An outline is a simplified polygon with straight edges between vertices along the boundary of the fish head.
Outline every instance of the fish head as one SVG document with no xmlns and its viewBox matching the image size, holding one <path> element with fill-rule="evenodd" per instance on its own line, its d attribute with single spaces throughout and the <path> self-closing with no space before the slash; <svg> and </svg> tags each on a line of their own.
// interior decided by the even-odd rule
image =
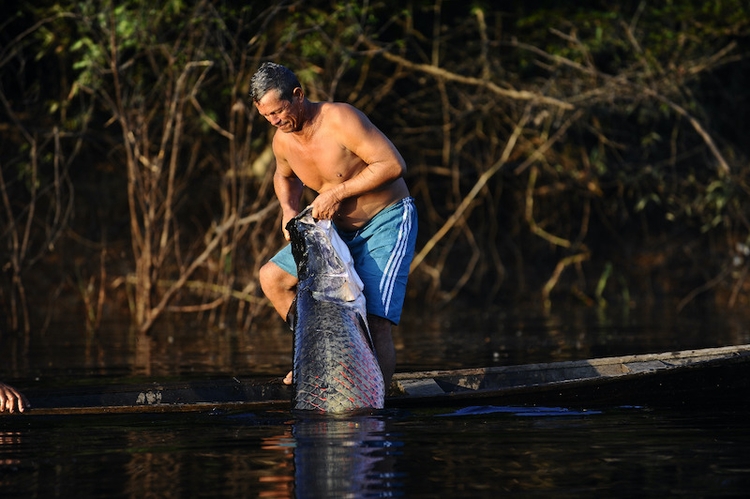
<svg viewBox="0 0 750 499">
<path fill-rule="evenodd" d="M 312 211 L 309 206 L 289 222 L 287 226 L 291 239 L 292 251 L 297 267 L 299 280 L 303 281 L 314 276 L 328 276 L 341 274 L 345 269 L 345 264 L 336 251 L 331 241 L 330 232 L 330 220 L 317 220 L 312 217 Z"/>
<path fill-rule="evenodd" d="M 290 234 L 292 252 L 296 263 L 300 287 L 309 289 L 316 295 L 333 300 L 350 302 L 362 299 L 363 284 L 356 272 L 348 248 L 337 233 L 330 220 L 317 220 L 312 217 L 312 210 L 309 206 L 288 223 L 286 227 Z"/>
</svg>

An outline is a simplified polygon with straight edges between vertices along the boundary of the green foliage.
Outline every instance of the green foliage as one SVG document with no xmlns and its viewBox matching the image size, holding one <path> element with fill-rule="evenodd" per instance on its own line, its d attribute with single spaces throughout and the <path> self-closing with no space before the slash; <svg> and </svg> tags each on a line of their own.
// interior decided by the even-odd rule
<svg viewBox="0 0 750 499">
<path fill-rule="evenodd" d="M 559 263 L 579 254 L 591 259 L 574 260 L 581 276 L 598 276 L 587 291 L 604 304 L 608 290 L 620 285 L 618 296 L 634 296 L 636 286 L 623 280 L 628 271 L 627 257 L 652 241 L 681 237 L 688 241 L 670 256 L 681 271 L 692 263 L 691 279 L 704 279 L 724 262 L 707 264 L 684 248 L 723 248 L 728 256 L 735 241 L 748 241 L 748 126 L 747 54 L 750 47 L 750 6 L 742 0 L 630 1 L 617 2 L 544 0 L 513 2 L 431 0 L 360 2 L 338 0 L 225 2 L 65 0 L 18 4 L 22 14 L 5 25 L 14 29 L 2 42 L 35 25 L 28 36 L 15 44 L 16 59 L 3 43 L 2 87 L 16 115 L 29 118 L 4 135 L 4 153 L 10 150 L 15 186 L 31 186 L 33 146 L 20 128 L 38 130 L 39 190 L 53 183 L 51 166 L 80 152 L 88 160 L 75 163 L 81 190 L 95 173 L 93 164 L 104 163 L 119 176 L 108 198 L 122 200 L 129 186 L 123 175 L 127 148 L 138 144 L 139 168 L 159 170 L 174 155 L 183 196 L 177 196 L 173 237 L 184 246 L 168 263 L 176 268 L 211 231 L 207 228 L 230 205 L 239 212 L 267 204 L 272 196 L 267 183 L 229 186 L 268 146 L 269 132 L 245 99 L 249 77 L 261 61 L 272 60 L 292 67 L 313 100 L 345 100 L 363 109 L 394 141 L 408 161 L 408 181 L 421 207 L 423 240 L 454 223 L 425 259 L 428 270 L 417 275 L 452 298 L 464 285 L 483 296 L 486 288 L 514 293 L 542 288 Z M 236 276 L 241 262 L 266 257 L 268 240 L 259 237 L 250 242 L 228 250 L 212 266 L 240 282 L 253 282 L 252 270 Z M 166 179 L 161 176 L 134 212 L 139 215 L 166 196 Z M 168 141 L 171 121 L 178 106 L 183 134 L 174 142 Z M 510 137 L 517 137 L 504 166 L 486 180 L 504 154 Z M 62 133 L 61 149 L 55 150 L 54 133 Z M 471 195 L 461 216 L 453 216 Z M 140 178 L 129 185 L 146 189 Z"/>
</svg>

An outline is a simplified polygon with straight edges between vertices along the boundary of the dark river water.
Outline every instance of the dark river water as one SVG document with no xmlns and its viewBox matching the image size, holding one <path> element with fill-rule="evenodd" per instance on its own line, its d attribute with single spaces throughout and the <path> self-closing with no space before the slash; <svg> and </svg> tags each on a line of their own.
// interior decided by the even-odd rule
<svg viewBox="0 0 750 499">
<path fill-rule="evenodd" d="M 730 406 L 719 409 L 679 410 L 644 407 L 515 407 L 495 406 L 427 407 L 340 418 L 303 417 L 287 412 L 49 416 L 18 415 L 0 417 L 0 497 L 271 497 L 495 497 L 506 494 L 528 497 L 689 497 L 746 496 L 750 483 L 750 415 Z M 744 314 L 699 310 L 677 314 L 663 308 L 623 312 L 562 307 L 552 312 L 487 310 L 469 313 L 457 308 L 427 312 L 411 307 L 395 333 L 400 371 L 531 363 L 750 343 L 747 321 Z M 277 323 L 252 325 L 247 331 L 205 329 L 174 321 L 159 325 L 149 337 L 140 337 L 123 324 L 106 324 L 95 334 L 75 324 L 51 324 L 28 335 L 4 332 L 0 338 L 0 378 L 23 388 L 52 384 L 62 387 L 93 383 L 204 377 L 219 374 L 266 377 L 286 374 L 291 360 L 291 335 Z"/>
<path fill-rule="evenodd" d="M 430 409 L 411 412 L 387 412 L 376 416 L 341 419 L 298 419 L 284 413 L 101 416 L 4 418 L 0 434 L 0 489 L 3 497 L 317 497 L 491 497 L 513 492 L 524 497 L 686 497 L 746 496 L 750 481 L 750 421 L 747 416 L 729 413 L 681 413 L 640 408 L 614 408 L 602 411 L 574 411 L 557 408 L 484 407 L 453 410 Z"/>
</svg>

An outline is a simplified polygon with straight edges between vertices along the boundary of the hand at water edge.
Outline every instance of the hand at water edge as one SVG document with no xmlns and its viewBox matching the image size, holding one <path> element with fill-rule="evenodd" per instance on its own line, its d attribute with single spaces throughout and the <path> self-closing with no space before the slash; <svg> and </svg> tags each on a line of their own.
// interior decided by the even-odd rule
<svg viewBox="0 0 750 499">
<path fill-rule="evenodd" d="M 20 412 L 24 412 L 26 408 L 29 404 L 25 397 L 18 391 L 14 388 L 6 384 L 0 382 L 0 412 L 8 411 L 8 412 L 13 413 L 17 410 Z"/>
</svg>

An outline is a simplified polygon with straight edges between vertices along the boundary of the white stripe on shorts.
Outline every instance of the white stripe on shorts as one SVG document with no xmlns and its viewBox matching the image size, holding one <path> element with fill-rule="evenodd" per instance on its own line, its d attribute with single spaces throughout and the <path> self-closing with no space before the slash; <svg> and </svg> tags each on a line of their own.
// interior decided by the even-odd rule
<svg viewBox="0 0 750 499">
<path fill-rule="evenodd" d="M 386 265 L 379 287 L 384 307 L 384 314 L 388 315 L 394 286 L 401 266 L 406 253 L 410 233 L 412 229 L 412 224 L 413 200 L 407 199 L 404 207 L 396 245 Z"/>
</svg>

